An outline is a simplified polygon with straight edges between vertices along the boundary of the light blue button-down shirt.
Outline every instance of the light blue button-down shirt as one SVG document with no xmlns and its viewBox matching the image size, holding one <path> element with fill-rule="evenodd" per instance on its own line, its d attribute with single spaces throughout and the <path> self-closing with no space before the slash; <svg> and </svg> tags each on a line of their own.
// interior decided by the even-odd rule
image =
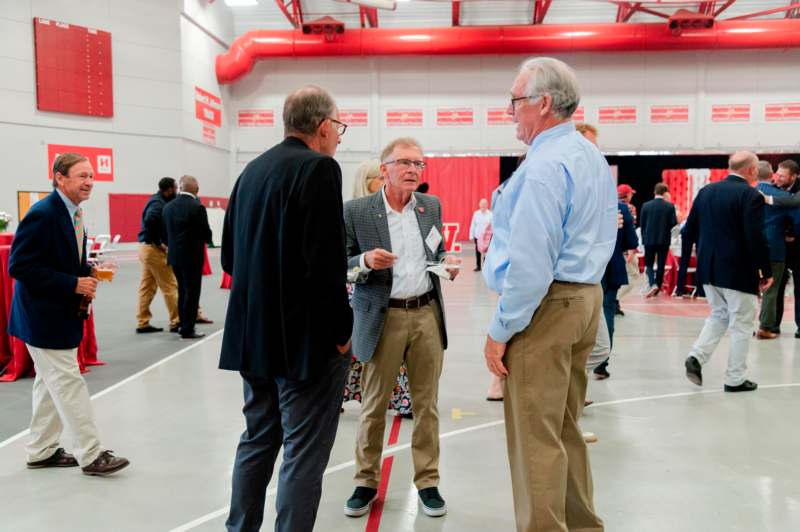
<svg viewBox="0 0 800 532">
<path fill-rule="evenodd" d="M 554 280 L 579 283 L 598 284 L 614 249 L 617 232 L 617 194 L 608 164 L 597 148 L 576 131 L 573 122 L 566 122 L 540 133 L 529 147 L 525 161 L 493 195 L 493 235 L 482 273 L 489 287 L 501 295 L 489 329 L 490 338 L 505 344 L 517 333 L 526 328 Z"/>
<path fill-rule="evenodd" d="M 79 206 L 73 203 L 60 189 L 56 189 L 56 191 L 63 201 L 70 215 L 70 221 L 74 223 L 74 218 Z"/>
</svg>

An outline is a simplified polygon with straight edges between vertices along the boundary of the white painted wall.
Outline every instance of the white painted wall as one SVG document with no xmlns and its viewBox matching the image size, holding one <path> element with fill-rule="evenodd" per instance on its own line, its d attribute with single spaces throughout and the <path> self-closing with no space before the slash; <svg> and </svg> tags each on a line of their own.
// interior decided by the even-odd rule
<svg viewBox="0 0 800 532">
<path fill-rule="evenodd" d="M 78 5 L 71 0 L 0 0 L 0 97 L 0 142 L 5 170 L 0 180 L 0 210 L 17 215 L 16 191 L 21 190 L 48 190 L 47 143 L 109 147 L 114 150 L 115 179 L 113 183 L 96 182 L 92 198 L 85 205 L 86 219 L 92 233 L 108 233 L 108 193 L 149 193 L 155 190 L 158 178 L 193 173 L 200 180 L 201 194 L 225 196 L 229 193 L 230 155 L 227 122 L 230 113 L 223 111 L 223 126 L 217 135 L 218 147 L 203 145 L 200 124 L 194 117 L 194 85 L 199 84 L 227 100 L 229 95 L 216 84 L 213 65 L 215 56 L 224 48 L 182 16 L 183 8 L 192 8 L 195 20 L 200 20 L 231 36 L 232 21 L 222 2 L 212 3 L 208 14 L 202 9 L 209 6 L 207 0 L 85 0 Z M 114 118 L 101 118 L 36 111 L 33 16 L 110 31 L 112 35 L 114 101 Z"/>
</svg>

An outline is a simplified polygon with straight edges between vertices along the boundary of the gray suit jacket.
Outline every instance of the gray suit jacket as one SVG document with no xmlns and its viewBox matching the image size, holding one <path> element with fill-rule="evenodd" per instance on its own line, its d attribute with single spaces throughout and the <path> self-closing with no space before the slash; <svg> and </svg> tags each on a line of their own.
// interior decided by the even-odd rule
<svg viewBox="0 0 800 532">
<path fill-rule="evenodd" d="M 371 271 L 356 282 L 351 303 L 354 313 L 354 324 L 352 338 L 352 351 L 360 361 L 365 362 L 372 358 L 382 333 L 393 281 L 393 270 L 389 269 Z M 348 268 L 358 267 L 360 255 L 375 248 L 382 248 L 391 252 L 392 248 L 388 222 L 381 191 L 374 194 L 347 202 L 344 206 Z M 415 211 L 428 261 L 441 261 L 446 254 L 443 239 L 434 255 L 424 241 L 434 225 L 442 233 L 441 207 L 437 197 L 415 192 L 417 203 Z M 438 276 L 429 273 L 439 305 L 441 335 L 444 350 L 447 346 L 447 340 L 442 292 Z"/>
</svg>

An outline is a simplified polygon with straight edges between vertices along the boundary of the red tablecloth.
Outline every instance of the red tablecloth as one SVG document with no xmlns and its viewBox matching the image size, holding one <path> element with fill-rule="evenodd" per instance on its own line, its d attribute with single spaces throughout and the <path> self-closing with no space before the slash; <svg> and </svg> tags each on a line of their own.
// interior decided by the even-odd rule
<svg viewBox="0 0 800 532">
<path fill-rule="evenodd" d="M 232 278 L 230 275 L 223 271 L 220 288 L 225 289 L 231 289 L 232 285 Z"/>
<path fill-rule="evenodd" d="M 12 243 L 14 235 L 14 233 L 6 232 L 2 232 L 4 233 L 0 233 L 0 246 L 6 246 L 6 245 L 10 246 Z"/>
<path fill-rule="evenodd" d="M 204 249 L 204 259 L 203 270 L 202 274 L 205 275 L 210 275 L 213 273 L 211 269 L 210 263 L 208 255 L 208 246 L 206 245 Z"/>
<path fill-rule="evenodd" d="M 10 253 L 10 246 L 0 246 L 0 369 L 2 373 L 0 377 L 0 382 L 10 382 L 22 377 L 34 375 L 33 363 L 28 352 L 27 348 L 23 342 L 7 333 L 7 328 L 13 292 L 13 280 L 8 273 L 8 261 Z M 84 322 L 84 337 L 78 348 L 77 357 L 81 372 L 87 372 L 86 366 L 106 364 L 97 358 L 97 345 L 94 324 L 94 313 L 91 311 L 89 319 Z"/>
</svg>

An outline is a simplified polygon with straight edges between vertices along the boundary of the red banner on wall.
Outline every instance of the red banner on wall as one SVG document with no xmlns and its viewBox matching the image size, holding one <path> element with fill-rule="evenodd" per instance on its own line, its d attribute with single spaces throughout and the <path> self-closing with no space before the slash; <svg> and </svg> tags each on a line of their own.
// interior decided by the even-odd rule
<svg viewBox="0 0 800 532">
<path fill-rule="evenodd" d="M 508 125 L 513 123 L 513 117 L 507 113 L 507 108 L 503 107 L 491 107 L 487 109 L 487 123 L 489 126 L 504 125 Z"/>
<path fill-rule="evenodd" d="M 800 121 L 800 102 L 795 102 L 793 103 L 788 103 L 766 104 L 764 109 L 766 121 Z"/>
<path fill-rule="evenodd" d="M 670 106 L 662 105 L 660 106 L 650 106 L 650 121 L 653 123 L 687 123 L 689 120 L 689 105 L 684 105 Z"/>
<path fill-rule="evenodd" d="M 202 125 L 202 131 L 203 141 L 210 145 L 216 145 L 216 129 L 207 125 Z"/>
<path fill-rule="evenodd" d="M 238 110 L 238 127 L 274 127 L 274 111 L 271 109 L 251 109 L 249 110 Z"/>
<path fill-rule="evenodd" d="M 750 104 L 725 104 L 723 105 L 713 105 L 711 117 L 712 122 L 749 122 L 751 113 Z"/>
<path fill-rule="evenodd" d="M 599 123 L 604 124 L 631 124 L 637 122 L 637 110 L 635 106 L 615 106 L 613 107 L 601 107 L 599 110 Z"/>
<path fill-rule="evenodd" d="M 339 120 L 348 125 L 348 127 L 368 127 L 368 110 L 364 109 L 343 109 L 339 111 Z"/>
<path fill-rule="evenodd" d="M 195 86 L 195 108 L 196 118 L 204 122 L 217 127 L 221 127 L 221 99 L 215 95 Z"/>
<path fill-rule="evenodd" d="M 113 152 L 112 148 L 91 147 L 67 145 L 58 145 L 48 144 L 48 175 L 52 180 L 52 169 L 56 158 L 59 154 L 68 153 L 78 153 L 87 157 L 94 168 L 94 180 L 99 181 L 113 181 Z"/>
<path fill-rule="evenodd" d="M 436 112 L 436 118 L 437 126 L 470 126 L 474 124 L 474 112 L 473 108 L 439 108 Z"/>
<path fill-rule="evenodd" d="M 578 106 L 575 112 L 574 112 L 572 116 L 572 120 L 575 122 L 583 122 L 585 119 L 585 111 L 583 106 Z"/>
<path fill-rule="evenodd" d="M 386 123 L 387 127 L 421 127 L 423 124 L 423 111 L 420 109 L 410 109 L 405 110 L 386 110 Z"/>
</svg>

